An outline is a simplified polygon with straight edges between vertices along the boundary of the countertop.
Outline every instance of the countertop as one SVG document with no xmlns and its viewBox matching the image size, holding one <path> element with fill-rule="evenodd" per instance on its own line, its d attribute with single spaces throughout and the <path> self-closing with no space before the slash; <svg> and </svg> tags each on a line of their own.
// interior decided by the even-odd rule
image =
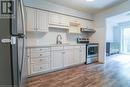
<svg viewBox="0 0 130 87">
<path fill-rule="evenodd" d="M 46 45 L 32 46 L 27 46 L 27 48 L 37 48 L 46 47 L 50 47 L 63 46 L 76 46 L 85 45 L 87 44 L 83 44 L 73 43 L 66 43 L 64 44 L 59 44 L 61 45 L 55 44 L 51 44 L 49 45 L 50 44 Z"/>
</svg>

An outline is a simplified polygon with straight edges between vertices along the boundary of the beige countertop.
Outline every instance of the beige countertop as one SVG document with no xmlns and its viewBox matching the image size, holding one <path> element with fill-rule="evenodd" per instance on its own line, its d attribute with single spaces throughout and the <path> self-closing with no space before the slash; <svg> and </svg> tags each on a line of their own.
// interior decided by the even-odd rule
<svg viewBox="0 0 130 87">
<path fill-rule="evenodd" d="M 45 45 L 33 46 L 27 46 L 27 48 L 37 48 L 46 47 L 50 47 L 63 46 L 80 46 L 85 45 L 87 44 L 83 44 L 71 43 L 66 43 L 64 44 L 59 44 L 61 45 L 55 44 Z"/>
</svg>

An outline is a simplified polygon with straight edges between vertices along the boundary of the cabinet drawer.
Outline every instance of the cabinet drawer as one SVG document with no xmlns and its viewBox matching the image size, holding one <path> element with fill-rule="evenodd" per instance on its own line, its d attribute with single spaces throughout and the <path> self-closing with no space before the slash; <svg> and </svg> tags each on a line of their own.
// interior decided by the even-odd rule
<svg viewBox="0 0 130 87">
<path fill-rule="evenodd" d="M 34 74 L 46 71 L 50 70 L 50 66 L 47 64 L 42 65 L 38 64 L 31 64 L 31 74 Z"/>
<path fill-rule="evenodd" d="M 32 48 L 31 51 L 31 53 L 35 52 L 33 53 L 38 52 L 45 52 L 50 51 L 50 48 Z"/>
<path fill-rule="evenodd" d="M 73 46 L 64 46 L 64 49 L 73 49 Z"/>
<path fill-rule="evenodd" d="M 53 47 L 51 48 L 52 52 L 54 50 L 63 50 L 63 46 L 58 46 L 57 47 Z"/>
<path fill-rule="evenodd" d="M 50 62 L 50 57 L 45 57 L 47 58 L 41 58 L 35 59 L 31 59 L 31 64 L 49 64 Z"/>
<path fill-rule="evenodd" d="M 50 52 L 43 52 L 45 53 L 35 52 L 36 53 L 32 52 L 31 54 L 31 58 L 44 57 L 50 56 Z"/>
</svg>

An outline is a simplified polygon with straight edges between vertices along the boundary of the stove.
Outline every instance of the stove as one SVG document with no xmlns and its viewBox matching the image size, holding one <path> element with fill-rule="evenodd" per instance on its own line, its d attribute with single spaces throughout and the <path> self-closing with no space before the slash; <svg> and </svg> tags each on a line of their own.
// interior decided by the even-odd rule
<svg viewBox="0 0 130 87">
<path fill-rule="evenodd" d="M 97 43 L 89 43 L 89 39 L 83 38 L 77 38 L 77 43 L 78 43 L 82 44 L 80 43 L 86 44 L 86 64 L 90 64 L 98 61 L 98 52 L 99 44 Z"/>
</svg>

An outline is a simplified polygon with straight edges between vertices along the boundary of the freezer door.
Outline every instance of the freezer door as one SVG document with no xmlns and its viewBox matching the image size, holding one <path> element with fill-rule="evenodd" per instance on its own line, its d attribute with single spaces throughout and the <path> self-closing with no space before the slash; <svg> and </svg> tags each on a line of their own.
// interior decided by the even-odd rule
<svg viewBox="0 0 130 87">
<path fill-rule="evenodd" d="M 11 50 L 10 43 L 5 43 L 7 44 L 2 43 L 1 40 L 4 38 L 10 38 L 10 20 L 8 19 L 2 19 L 0 18 L 0 87 L 12 87 L 12 74 L 13 74 L 11 69 L 12 69 L 11 59 L 11 55 L 10 50 Z"/>
</svg>

